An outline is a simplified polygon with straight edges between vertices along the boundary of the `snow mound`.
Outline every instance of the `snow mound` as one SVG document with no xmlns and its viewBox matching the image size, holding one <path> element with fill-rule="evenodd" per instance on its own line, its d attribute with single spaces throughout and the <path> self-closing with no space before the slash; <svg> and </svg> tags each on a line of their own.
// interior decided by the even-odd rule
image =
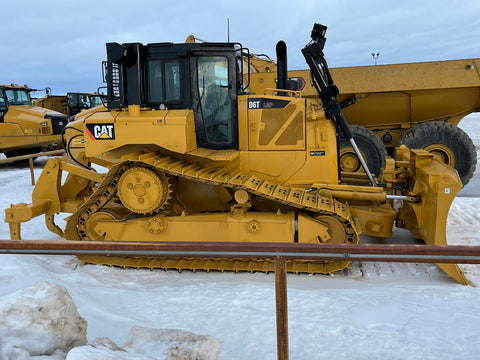
<svg viewBox="0 0 480 360">
<path fill-rule="evenodd" d="M 118 347 L 113 341 L 108 338 L 97 338 L 91 345 L 74 348 L 67 355 L 66 360 L 175 360 L 220 360 L 220 355 L 221 345 L 220 341 L 210 336 L 198 335 L 187 331 L 168 329 L 157 329 L 134 326 L 130 331 L 124 348 Z"/>
<path fill-rule="evenodd" d="M 28 288 L 0 297 L 0 359 L 28 359 L 33 356 L 55 355 L 60 351 L 66 353 L 75 346 L 85 345 L 87 341 L 86 333 L 87 329 L 87 321 L 80 316 L 70 295 L 64 287 L 46 282 L 40 282 Z"/>
<path fill-rule="evenodd" d="M 162 360 L 165 358 L 154 358 L 144 354 L 128 352 L 116 346 L 109 338 L 106 344 L 102 344 L 98 342 L 90 345 L 78 347 L 71 350 L 68 354 L 65 360 Z M 113 347 L 109 346 L 113 343 Z"/>
<path fill-rule="evenodd" d="M 149 355 L 159 359 L 172 360 L 216 360 L 220 359 L 221 342 L 213 337 L 206 335 L 198 335 L 187 331 L 170 329 L 156 329 L 133 326 L 129 334 L 125 345 L 125 349 L 129 349 Z"/>
<path fill-rule="evenodd" d="M 157 329 L 135 326 L 131 329 L 123 348 L 119 347 L 110 338 L 104 337 L 95 339 L 92 343 L 87 345 L 87 321 L 80 316 L 70 295 L 64 287 L 46 282 L 40 282 L 30 287 L 5 296 L 0 297 L 0 360 L 27 360 L 31 359 L 68 360 L 220 360 L 221 342 L 213 337 L 205 335 L 198 335 L 184 330 Z"/>
</svg>

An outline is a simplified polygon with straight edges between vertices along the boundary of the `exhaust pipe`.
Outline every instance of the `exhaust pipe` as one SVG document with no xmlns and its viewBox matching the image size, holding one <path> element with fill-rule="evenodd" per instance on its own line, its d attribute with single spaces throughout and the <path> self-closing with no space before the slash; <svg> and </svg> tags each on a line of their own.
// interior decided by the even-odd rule
<svg viewBox="0 0 480 360">
<path fill-rule="evenodd" d="M 287 89 L 288 70 L 287 67 L 287 47 L 285 41 L 279 41 L 276 46 L 277 64 L 277 89 Z M 289 94 L 285 92 L 278 92 L 278 95 L 282 96 L 286 96 Z"/>
</svg>

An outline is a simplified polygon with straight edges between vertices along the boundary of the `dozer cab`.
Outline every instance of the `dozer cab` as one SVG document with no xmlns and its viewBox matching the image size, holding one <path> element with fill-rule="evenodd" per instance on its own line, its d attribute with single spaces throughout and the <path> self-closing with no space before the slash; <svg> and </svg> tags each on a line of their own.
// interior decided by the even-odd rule
<svg viewBox="0 0 480 360">
<path fill-rule="evenodd" d="M 446 219 L 450 205 L 461 186 L 457 172 L 434 159 L 433 155 L 423 150 L 398 149 L 399 160 L 388 159 L 378 177 L 370 172 L 364 160 L 365 174 L 353 174 L 341 183 L 338 164 L 337 135 L 342 132 L 362 159 L 336 98 L 338 91 L 332 80 L 323 53 L 326 27 L 316 24 L 312 32 L 312 39 L 302 51 L 311 70 L 319 95 L 318 99 L 301 98 L 297 92 L 278 89 L 269 94 L 253 94 L 245 92 L 243 59 L 249 50 L 236 43 L 160 43 L 145 45 L 138 43 L 108 43 L 105 70 L 107 86 L 107 107 L 78 116 L 66 127 L 66 151 L 69 157 L 49 159 L 32 194 L 33 203 L 12 205 L 5 213 L 12 239 L 20 239 L 21 223 L 44 213 L 48 229 L 69 240 L 259 242 L 310 243 L 359 243 L 361 233 L 378 237 L 391 237 L 393 225 L 411 230 L 414 236 L 429 244 L 446 245 Z M 265 271 L 272 270 L 274 264 L 260 260 L 230 260 L 150 259 L 81 256 L 82 261 L 130 267 Z M 348 267 L 349 261 L 305 262 L 293 261 L 287 265 L 290 272 L 331 273 Z M 440 264 L 441 268 L 464 285 L 467 281 L 456 264 Z M 61 212 L 70 214 L 63 229 L 54 222 L 54 215 Z"/>
<path fill-rule="evenodd" d="M 105 100 L 105 95 L 100 93 L 69 92 L 65 95 L 54 95 L 48 94 L 41 98 L 34 101 L 34 105 L 54 110 L 65 114 L 71 120 L 73 120 L 74 116 L 84 110 L 103 105 Z"/>
<path fill-rule="evenodd" d="M 67 117 L 63 114 L 32 105 L 32 100 L 29 93 L 35 90 L 26 86 L 12 85 L 0 85 L 0 152 L 2 152 L 8 157 L 12 157 L 49 150 L 53 150 L 58 144 L 61 144 L 61 135 L 63 129 L 67 123 Z"/>
</svg>

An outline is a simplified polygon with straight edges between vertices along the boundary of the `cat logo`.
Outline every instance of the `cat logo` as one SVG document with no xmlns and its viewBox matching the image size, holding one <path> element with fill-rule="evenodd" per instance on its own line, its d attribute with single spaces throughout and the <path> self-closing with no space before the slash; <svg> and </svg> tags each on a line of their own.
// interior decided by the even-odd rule
<svg viewBox="0 0 480 360">
<path fill-rule="evenodd" d="M 86 131 L 89 136 L 92 140 L 114 140 L 115 138 L 115 132 L 114 125 L 111 123 L 106 123 L 101 124 L 86 124 Z"/>
</svg>

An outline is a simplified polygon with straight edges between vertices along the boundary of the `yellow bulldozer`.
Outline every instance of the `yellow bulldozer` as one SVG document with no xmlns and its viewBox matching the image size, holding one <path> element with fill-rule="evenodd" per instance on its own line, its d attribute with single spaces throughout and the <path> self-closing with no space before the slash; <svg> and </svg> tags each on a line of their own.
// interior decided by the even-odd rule
<svg viewBox="0 0 480 360">
<path fill-rule="evenodd" d="M 24 86 L 10 84 L 12 85 L 0 85 L 0 152 L 2 152 L 8 157 L 14 157 L 49 150 L 53 150 L 57 145 L 62 143 L 61 137 L 62 131 L 68 121 L 65 115 L 55 111 L 49 110 L 33 105 L 30 93 L 37 90 Z"/>
<path fill-rule="evenodd" d="M 21 223 L 43 214 L 49 230 L 69 240 L 259 242 L 356 244 L 362 234 L 384 238 L 391 237 L 394 225 L 410 230 L 414 236 L 429 244 L 446 245 L 446 220 L 451 203 L 462 186 L 458 173 L 424 150 L 409 150 L 404 146 L 397 150 L 398 160 L 387 158 L 378 175 L 371 172 L 362 156 L 337 100 L 338 89 L 333 82 L 323 53 L 326 27 L 315 23 L 310 42 L 301 50 L 310 68 L 318 94 L 318 98 L 304 98 L 298 92 L 281 88 L 273 90 L 271 94 L 254 94 L 246 91 L 244 72 L 248 72 L 248 49 L 236 43 L 158 43 L 143 45 L 139 43 L 107 43 L 107 59 L 104 63 L 107 87 L 107 107 L 77 115 L 65 130 L 65 146 L 68 157 L 49 159 L 32 194 L 32 203 L 13 205 L 5 211 L 12 239 L 21 239 Z M 241 267 L 238 260 L 209 261 L 184 259 L 149 259 L 81 256 L 82 261 L 127 267 L 176 268 L 203 269 L 265 271 L 274 267 L 261 259 L 245 261 Z M 338 133 L 348 139 L 364 167 L 364 173 L 339 173 Z M 329 274 L 350 266 L 348 261 L 294 261 L 288 264 L 288 271 Z M 468 283 L 456 264 L 438 264 L 442 269 L 460 283 Z M 59 213 L 71 213 L 62 229 L 55 223 L 54 216 Z"/>
<path fill-rule="evenodd" d="M 377 172 L 383 165 L 383 160 L 386 155 L 394 156 L 394 149 L 403 143 L 410 148 L 420 148 L 425 149 L 435 155 L 437 159 L 455 168 L 458 172 L 463 184 L 467 184 L 473 175 L 477 164 L 477 158 L 475 146 L 469 136 L 458 127 L 459 122 L 468 114 L 480 111 L 480 59 L 464 59 L 444 61 L 332 68 L 331 75 L 339 89 L 338 98 L 344 114 L 357 138 L 357 142 L 371 170 Z M 255 93 L 263 93 L 270 88 L 275 88 L 278 80 L 277 71 L 277 63 L 264 55 L 256 56 L 252 55 L 250 61 L 249 90 Z M 293 70 L 288 72 L 285 88 L 297 91 L 305 98 L 318 98 L 318 93 L 311 81 L 310 70 Z M 347 139 L 341 137 L 339 142 L 340 160 L 341 171 L 363 171 L 361 165 Z M 376 148 L 365 146 L 364 143 L 376 143 Z M 372 139 L 376 135 L 380 141 Z"/>
</svg>

